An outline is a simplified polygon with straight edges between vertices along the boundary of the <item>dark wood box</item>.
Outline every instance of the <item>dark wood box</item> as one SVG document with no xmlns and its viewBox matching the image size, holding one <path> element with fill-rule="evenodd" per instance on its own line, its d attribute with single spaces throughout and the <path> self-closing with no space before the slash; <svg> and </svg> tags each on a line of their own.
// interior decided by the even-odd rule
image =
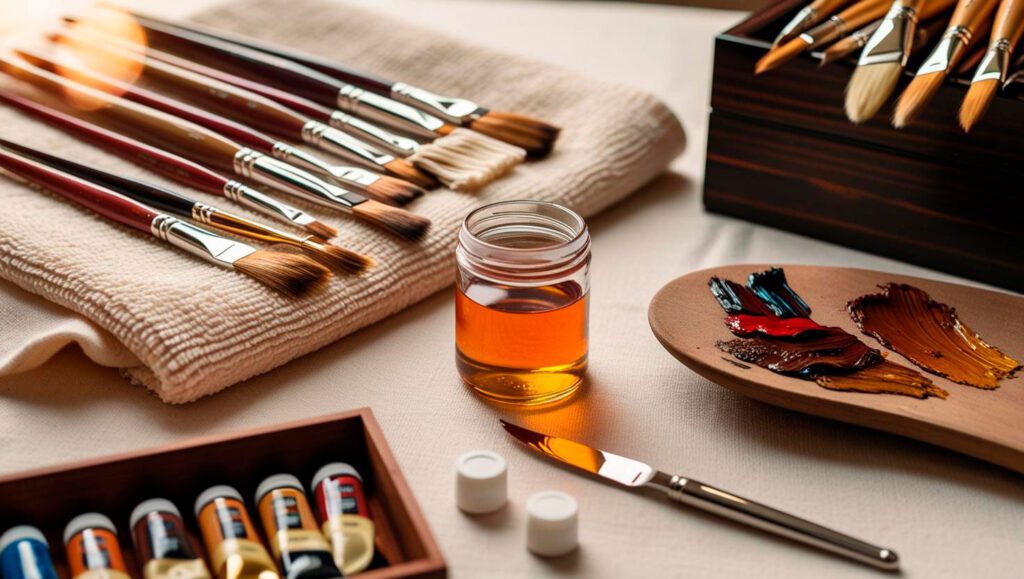
<svg viewBox="0 0 1024 579">
<path fill-rule="evenodd" d="M 781 0 L 718 36 L 716 41 L 703 202 L 709 211 L 731 215 L 1024 292 L 1024 93 L 1019 82 L 1000 94 L 970 135 L 958 127 L 957 114 L 969 81 L 957 74 L 947 81 L 929 107 L 911 127 L 899 131 L 890 125 L 891 102 L 871 122 L 854 126 L 843 112 L 844 91 L 855 64 L 853 59 L 819 68 L 818 54 L 805 54 L 780 68 L 755 77 L 753 68 L 781 27 L 806 1 Z M 897 96 L 911 79 L 908 72 L 897 89 Z M 918 61 L 928 55 L 926 49 L 914 56 Z M 917 69 L 914 60 L 907 70 Z"/>
<path fill-rule="evenodd" d="M 251 498 L 262 478 L 280 472 L 292 473 L 305 483 L 324 464 L 337 461 L 348 462 L 360 472 L 372 517 L 377 529 L 377 557 L 371 568 L 357 576 L 372 579 L 407 577 L 437 578 L 446 576 L 446 564 L 371 411 L 365 408 L 334 415 L 93 460 L 0 477 L 0 532 L 20 523 L 38 526 L 46 535 L 59 577 L 68 576 L 62 541 L 63 528 L 72 517 L 88 511 L 102 512 L 114 521 L 127 564 L 134 577 L 140 576 L 134 555 L 128 520 L 133 506 L 148 498 L 163 497 L 175 502 L 192 534 L 195 547 L 200 548 L 192 506 L 199 493 L 215 483 L 235 486 L 246 499 L 251 519 L 258 529 L 260 521 Z"/>
</svg>

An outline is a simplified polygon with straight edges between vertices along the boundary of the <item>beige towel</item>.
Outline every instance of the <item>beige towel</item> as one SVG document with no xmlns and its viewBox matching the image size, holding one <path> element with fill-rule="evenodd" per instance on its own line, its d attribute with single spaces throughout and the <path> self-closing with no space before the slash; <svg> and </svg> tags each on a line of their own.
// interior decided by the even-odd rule
<svg viewBox="0 0 1024 579">
<path fill-rule="evenodd" d="M 311 212 L 342 229 L 338 243 L 373 256 L 379 265 L 364 277 L 337 275 L 327 290 L 299 299 L 282 296 L 243 276 L 208 265 L 144 235 L 110 223 L 86 211 L 0 178 L 0 275 L 27 290 L 80 313 L 119 341 L 130 355 L 101 338 L 93 339 L 95 359 L 139 361 L 122 371 L 169 403 L 189 402 L 276 367 L 394 313 L 453 283 L 453 251 L 460 220 L 471 209 L 496 200 L 527 198 L 561 202 L 588 217 L 618 201 L 663 171 L 685 145 L 684 131 L 669 110 L 652 96 L 634 89 L 583 78 L 567 70 L 451 40 L 435 32 L 413 27 L 376 13 L 313 0 L 243 0 L 200 15 L 196 20 L 339 59 L 348 64 L 443 93 L 466 96 L 495 109 L 527 112 L 564 127 L 555 152 L 548 160 L 528 163 L 476 195 L 437 190 L 410 207 L 434 221 L 429 235 L 419 244 L 407 244 L 337 214 L 312 206 Z M 177 186 L 5 108 L 0 108 L 0 123 L 7 137 L 113 171 Z M 189 196 L 237 210 L 226 201 L 188 190 Z"/>
</svg>

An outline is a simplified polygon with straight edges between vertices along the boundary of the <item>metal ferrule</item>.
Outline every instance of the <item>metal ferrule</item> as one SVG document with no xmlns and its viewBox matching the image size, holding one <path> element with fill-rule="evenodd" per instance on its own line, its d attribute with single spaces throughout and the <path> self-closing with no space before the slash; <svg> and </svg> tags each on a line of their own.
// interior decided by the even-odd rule
<svg viewBox="0 0 1024 579">
<path fill-rule="evenodd" d="M 817 21 L 818 15 L 818 11 L 810 6 L 806 6 L 797 13 L 783 28 L 775 40 L 776 45 L 792 37 L 809 28 Z"/>
<path fill-rule="evenodd" d="M 996 40 L 991 43 L 988 50 L 981 61 L 971 83 L 990 80 L 995 80 L 1001 83 L 1005 82 L 1010 65 L 1010 59 L 1012 50 L 1010 40 L 1006 38 L 1002 38 Z"/>
<path fill-rule="evenodd" d="M 403 158 L 417 152 L 420 146 L 419 142 L 413 139 L 396 134 L 381 127 L 340 111 L 333 111 L 328 123 L 333 127 L 354 135 L 380 147 L 389 152 Z"/>
<path fill-rule="evenodd" d="M 316 221 L 312 216 L 300 210 L 273 198 L 259 191 L 240 182 L 232 180 L 226 183 L 223 190 L 225 197 L 238 203 L 277 220 L 294 226 L 305 227 Z"/>
<path fill-rule="evenodd" d="M 254 253 L 256 249 L 246 244 L 234 241 L 214 233 L 190 224 L 171 216 L 160 214 L 151 222 L 151 232 L 156 237 L 219 266 L 231 269 L 237 261 Z"/>
<path fill-rule="evenodd" d="M 434 138 L 438 136 L 437 131 L 445 125 L 445 121 L 408 105 L 383 96 L 368 92 L 351 85 L 345 85 L 339 92 L 337 98 L 339 107 L 342 111 L 354 114 L 369 120 L 381 123 L 415 135 L 427 138 Z"/>
<path fill-rule="evenodd" d="M 328 183 L 302 169 L 247 148 L 243 148 L 236 153 L 233 162 L 235 172 L 244 177 L 276 188 L 312 202 L 348 212 L 355 206 L 367 200 L 365 197 Z"/>
<path fill-rule="evenodd" d="M 838 15 L 834 15 L 828 20 L 812 29 L 799 35 L 800 39 L 807 44 L 809 49 L 815 48 L 829 41 L 846 34 L 848 26 L 846 21 L 839 17 Z"/>
<path fill-rule="evenodd" d="M 192 219 L 197 222 L 205 224 L 212 224 L 212 217 L 216 210 L 215 208 L 205 204 L 197 202 L 192 206 Z"/>
<path fill-rule="evenodd" d="M 318 156 L 308 153 L 284 142 L 276 142 L 272 149 L 272 154 L 276 158 L 289 163 L 327 176 L 335 180 L 340 181 L 342 186 L 352 186 L 358 189 L 363 189 L 375 183 L 380 178 L 379 174 L 358 167 L 334 165 Z"/>
<path fill-rule="evenodd" d="M 928 58 L 919 69 L 916 74 L 921 75 L 939 72 L 948 71 L 952 64 L 966 51 L 971 39 L 971 32 L 968 28 L 961 26 L 948 28 Z"/>
<path fill-rule="evenodd" d="M 382 170 L 385 164 L 395 160 L 394 156 L 383 152 L 355 137 L 316 121 L 311 120 L 302 127 L 302 137 L 304 142 L 330 152 L 348 161 L 365 166 L 370 169 Z"/>
<path fill-rule="evenodd" d="M 910 54 L 916 28 L 917 16 L 914 9 L 898 5 L 894 5 L 866 45 L 859 60 L 857 65 L 868 65 L 882 63 L 898 62 L 901 66 L 905 66 Z"/>
<path fill-rule="evenodd" d="M 466 99 L 438 95 L 423 89 L 399 82 L 391 86 L 391 97 L 395 100 L 412 106 L 423 111 L 427 112 L 456 125 L 465 125 L 474 120 L 478 119 L 487 113 L 487 109 L 482 108 L 474 102 Z"/>
</svg>

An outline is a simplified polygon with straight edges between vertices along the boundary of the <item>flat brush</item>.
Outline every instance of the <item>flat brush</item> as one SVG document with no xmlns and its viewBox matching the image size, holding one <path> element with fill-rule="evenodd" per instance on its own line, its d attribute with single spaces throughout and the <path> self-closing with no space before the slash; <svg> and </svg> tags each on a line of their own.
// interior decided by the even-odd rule
<svg viewBox="0 0 1024 579">
<path fill-rule="evenodd" d="M 464 141 L 486 143 L 497 140 L 475 131 L 467 130 L 433 115 L 392 99 L 365 90 L 295 62 L 246 47 L 140 17 L 139 22 L 145 30 L 149 41 L 155 48 L 193 59 L 216 63 L 216 67 L 272 85 L 327 106 L 336 107 L 343 111 L 423 139 L 433 140 L 458 133 Z M 527 151 L 520 149 L 524 157 Z M 490 148 L 494 144 L 484 144 Z"/>
<path fill-rule="evenodd" d="M 885 13 L 891 0 L 862 0 L 830 18 L 825 22 L 770 50 L 755 64 L 755 73 L 760 74 L 778 67 L 804 52 L 819 47 L 845 35 L 850 31 L 866 25 L 875 20 L 880 19 Z"/>
<path fill-rule="evenodd" d="M 295 139 L 331 152 L 346 160 L 377 172 L 386 173 L 424 188 L 433 188 L 440 185 L 435 179 L 407 161 L 382 152 L 362 141 L 317 121 L 306 117 L 272 100 L 241 88 L 182 69 L 174 65 L 152 59 L 140 52 L 118 47 L 96 35 L 86 35 L 72 31 L 50 37 L 61 46 L 85 51 L 89 54 L 105 54 L 139 64 L 144 78 L 154 80 L 190 99 L 216 109 L 218 113 L 254 128 L 288 139 Z"/>
<path fill-rule="evenodd" d="M 946 30 L 939 42 L 917 72 L 915 76 L 898 100 L 893 119 L 894 127 L 901 128 L 907 126 L 927 105 L 935 95 L 948 73 L 954 69 L 965 54 L 975 36 L 982 37 L 987 31 L 998 0 L 959 0 Z"/>
<path fill-rule="evenodd" d="M 996 14 L 988 49 L 976 71 L 960 111 L 960 123 L 965 132 L 969 132 L 987 110 L 999 89 L 1006 81 L 1010 67 L 1010 58 L 1024 31 L 1024 0 L 1002 0 Z"/>
<path fill-rule="evenodd" d="M 324 284 L 330 276 L 329 270 L 301 253 L 279 251 L 274 249 L 257 249 L 159 212 L 101 186 L 45 165 L 7 149 L 0 148 L 0 168 L 18 180 L 34 187 L 47 190 L 113 221 L 146 233 L 216 265 L 248 276 L 276 290 L 293 295 L 301 295 Z"/>
<path fill-rule="evenodd" d="M 849 0 L 814 0 L 798 12 L 782 29 L 774 41 L 773 47 L 787 42 L 816 25 L 849 2 Z"/>
<path fill-rule="evenodd" d="M 420 187 L 402 180 L 385 176 L 357 167 L 333 165 L 327 161 L 251 128 L 243 124 L 153 91 L 108 77 L 81 65 L 70 63 L 67 59 L 57 62 L 33 52 L 16 48 L 16 53 L 32 65 L 51 72 L 73 72 L 78 79 L 86 79 L 90 85 L 103 91 L 175 116 L 207 128 L 281 160 L 329 177 L 344 187 L 351 187 L 379 201 L 394 205 L 405 205 L 424 193 Z"/>
<path fill-rule="evenodd" d="M 893 92 L 912 52 L 916 37 L 916 28 L 919 20 L 926 20 L 950 8 L 955 0 L 895 0 L 876 32 L 872 35 L 860 57 L 857 67 L 852 75 L 846 90 L 845 108 L 848 118 L 855 123 L 861 123 L 874 116 Z"/>
<path fill-rule="evenodd" d="M 64 91 L 87 97 L 103 106 L 89 114 L 106 119 L 137 138 L 203 164 L 249 178 L 287 193 L 346 213 L 411 241 L 419 239 L 429 227 L 430 221 L 420 216 L 378 202 L 324 181 L 313 174 L 258 152 L 194 123 L 81 84 L 7 56 L 0 56 L 0 67 L 5 73 L 30 83 L 52 94 L 60 94 Z"/>
<path fill-rule="evenodd" d="M 197 201 L 157 185 L 113 174 L 5 140 L 0 138 L 0 146 L 40 163 L 82 179 L 99 185 L 157 210 L 188 219 L 238 236 L 270 243 L 288 245 L 301 249 L 312 258 L 326 266 L 350 273 L 359 273 L 371 265 L 370 258 L 332 244 L 321 242 L 311 236 L 299 237 Z"/>
<path fill-rule="evenodd" d="M 174 154 L 141 142 L 12 93 L 0 90 L 0 100 L 47 123 L 68 131 L 119 156 L 125 157 L 170 179 L 213 195 L 222 196 L 278 221 L 304 230 L 322 239 L 328 239 L 338 234 L 337 229 L 317 220 L 305 212 L 282 202 L 236 180 L 231 180 L 199 164 Z"/>
<path fill-rule="evenodd" d="M 526 150 L 531 158 L 540 158 L 549 154 L 559 134 L 559 128 L 530 117 L 515 113 L 491 111 L 467 99 L 438 95 L 424 89 L 405 83 L 381 79 L 314 55 L 307 54 L 273 45 L 250 38 L 192 24 L 174 23 L 146 16 L 140 18 L 144 25 L 151 23 L 186 31 L 225 41 L 293 61 L 349 84 L 382 96 L 404 103 L 454 124 L 472 129 Z M 839 0 L 839 5 L 848 0 Z M 822 0 L 829 3 L 836 0 Z"/>
</svg>

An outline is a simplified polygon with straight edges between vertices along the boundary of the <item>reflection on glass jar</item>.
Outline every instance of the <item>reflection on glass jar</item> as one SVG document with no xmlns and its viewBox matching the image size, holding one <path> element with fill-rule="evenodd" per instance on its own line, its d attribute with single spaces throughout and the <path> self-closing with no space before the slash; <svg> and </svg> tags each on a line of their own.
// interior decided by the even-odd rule
<svg viewBox="0 0 1024 579">
<path fill-rule="evenodd" d="M 585 222 L 578 214 L 556 204 L 530 201 L 509 201 L 486 206 L 471 213 L 463 223 L 457 248 L 456 313 L 457 366 L 463 380 L 483 396 L 496 401 L 517 404 L 541 404 L 565 398 L 580 386 L 587 366 L 590 238 Z"/>
</svg>

